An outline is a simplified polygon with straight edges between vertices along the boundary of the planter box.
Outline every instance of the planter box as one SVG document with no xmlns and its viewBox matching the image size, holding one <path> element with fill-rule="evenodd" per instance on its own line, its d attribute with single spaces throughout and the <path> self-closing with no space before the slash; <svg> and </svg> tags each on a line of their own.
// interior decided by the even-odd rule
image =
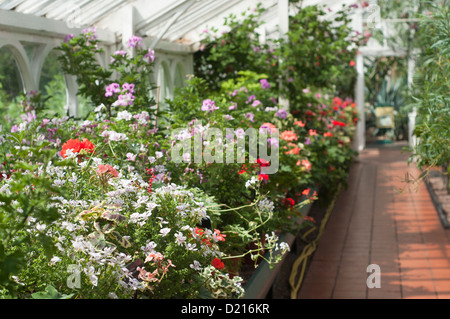
<svg viewBox="0 0 450 319">
<path fill-rule="evenodd" d="M 264 260 L 260 263 L 244 287 L 245 291 L 244 299 L 265 299 L 275 280 L 285 260 L 285 255 L 282 260 L 278 263 L 271 269 L 268 263 Z M 297 235 L 289 233 L 282 233 L 279 237 L 279 242 L 286 242 L 291 249 Z M 313 204 L 309 204 L 302 207 L 301 212 L 303 216 L 307 216 Z"/>
</svg>

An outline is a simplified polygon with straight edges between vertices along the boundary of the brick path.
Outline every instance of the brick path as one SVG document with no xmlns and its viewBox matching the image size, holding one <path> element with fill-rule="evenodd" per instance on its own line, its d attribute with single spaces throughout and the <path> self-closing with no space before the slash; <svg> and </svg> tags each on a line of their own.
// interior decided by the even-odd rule
<svg viewBox="0 0 450 319">
<path fill-rule="evenodd" d="M 408 188 L 403 181 L 407 170 L 415 176 L 419 173 L 413 164 L 407 165 L 408 154 L 401 154 L 401 145 L 368 148 L 361 152 L 350 173 L 348 189 L 341 192 L 320 241 L 298 295 L 298 299 L 358 299 L 377 298 L 382 299 L 419 298 L 450 298 L 450 231 L 443 228 L 425 185 L 421 183 L 415 188 Z M 366 282 L 369 275 L 366 268 L 370 264 L 379 264 L 381 271 L 381 288 L 368 288 Z M 399 188 L 404 188 L 403 193 L 395 190 Z"/>
</svg>

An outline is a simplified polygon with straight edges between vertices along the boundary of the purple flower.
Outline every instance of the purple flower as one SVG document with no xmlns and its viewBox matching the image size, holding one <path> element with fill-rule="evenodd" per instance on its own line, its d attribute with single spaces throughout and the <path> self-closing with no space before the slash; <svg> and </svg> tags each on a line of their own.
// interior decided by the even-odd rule
<svg viewBox="0 0 450 319">
<path fill-rule="evenodd" d="M 142 38 L 140 37 L 138 37 L 134 35 L 131 35 L 133 36 L 129 39 L 128 43 L 128 47 L 131 47 L 142 46 Z"/>
<path fill-rule="evenodd" d="M 309 137 L 306 137 L 305 140 L 304 144 L 306 145 L 310 145 L 311 143 L 311 141 Z"/>
<path fill-rule="evenodd" d="M 265 89 L 269 89 L 271 86 L 269 82 L 268 83 L 267 79 L 261 79 L 260 82 L 262 88 Z"/>
<path fill-rule="evenodd" d="M 268 140 L 267 140 L 270 146 L 275 147 L 279 147 L 279 140 L 276 138 L 268 138 Z"/>
<path fill-rule="evenodd" d="M 136 86 L 132 83 L 131 84 L 127 83 L 124 83 L 122 86 L 122 88 L 124 92 L 129 91 L 131 93 L 135 93 L 134 87 Z"/>
<path fill-rule="evenodd" d="M 232 105 L 228 107 L 228 110 L 235 110 L 237 107 L 237 103 L 233 103 Z"/>
<path fill-rule="evenodd" d="M 245 118 L 251 120 L 249 121 L 254 122 L 254 117 L 256 116 L 252 113 L 246 113 Z"/>
<path fill-rule="evenodd" d="M 230 115 L 226 114 L 225 116 L 224 114 L 224 119 L 227 120 L 232 120 L 235 118 Z"/>
<path fill-rule="evenodd" d="M 285 109 L 281 109 L 277 111 L 275 115 L 278 117 L 282 119 L 286 119 L 288 115 L 288 113 Z"/>
<path fill-rule="evenodd" d="M 66 35 L 64 39 L 64 42 L 67 43 L 68 41 L 74 37 L 74 35 L 72 34 L 68 34 L 70 35 Z"/>
<path fill-rule="evenodd" d="M 256 99 L 256 96 L 254 95 L 250 95 L 248 98 L 247 103 L 246 101 L 247 104 L 251 102 Z"/>
<path fill-rule="evenodd" d="M 106 87 L 106 91 L 105 96 L 107 97 L 111 96 L 115 93 L 120 93 L 120 85 L 117 83 L 112 83 Z"/>
<path fill-rule="evenodd" d="M 201 110 L 204 111 L 212 112 L 220 108 L 216 107 L 215 102 L 209 99 L 207 99 L 203 101 L 203 106 L 202 104 Z"/>
<path fill-rule="evenodd" d="M 259 100 L 254 100 L 251 106 L 254 107 L 256 107 L 262 104 Z"/>
<path fill-rule="evenodd" d="M 148 63 L 150 63 L 154 62 L 155 58 L 155 54 L 154 50 L 149 49 L 147 54 L 143 56 L 143 60 L 148 59 Z"/>
</svg>

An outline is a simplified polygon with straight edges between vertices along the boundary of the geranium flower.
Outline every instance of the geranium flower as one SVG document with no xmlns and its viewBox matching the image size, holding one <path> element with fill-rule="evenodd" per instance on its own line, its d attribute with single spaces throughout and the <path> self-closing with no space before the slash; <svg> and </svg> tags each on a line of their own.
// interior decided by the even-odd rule
<svg viewBox="0 0 450 319">
<path fill-rule="evenodd" d="M 261 167 L 266 167 L 270 166 L 270 164 L 267 160 L 260 158 L 257 159 L 257 164 Z"/>
<path fill-rule="evenodd" d="M 275 115 L 278 117 L 282 119 L 286 119 L 288 115 L 288 113 L 285 109 L 281 109 L 277 111 Z"/>
<path fill-rule="evenodd" d="M 221 234 L 220 230 L 216 229 L 215 229 L 213 234 L 213 238 L 217 241 L 225 241 L 226 234 L 225 236 L 225 234 Z"/>
<path fill-rule="evenodd" d="M 322 135 L 325 137 L 331 137 L 334 135 L 330 132 L 326 132 Z"/>
<path fill-rule="evenodd" d="M 269 89 L 271 86 L 269 82 L 268 83 L 267 79 L 261 79 L 260 82 L 262 88 L 265 89 Z"/>
<path fill-rule="evenodd" d="M 66 159 L 67 155 L 68 154 L 66 154 L 69 149 L 73 153 L 80 153 L 83 149 L 87 151 L 88 152 L 93 152 L 93 151 L 95 147 L 93 143 L 88 140 L 88 139 L 84 138 L 81 142 L 77 139 L 70 139 L 65 143 L 63 144 L 61 152 L 61 156 Z"/>
<path fill-rule="evenodd" d="M 283 198 L 283 203 L 285 206 L 289 206 L 291 210 L 292 210 L 295 205 L 295 201 L 291 198 L 285 198 L 284 200 Z"/>
<path fill-rule="evenodd" d="M 264 131 L 262 130 L 270 131 L 272 133 L 276 133 L 278 130 L 276 126 L 274 124 L 270 123 L 263 123 L 260 127 L 260 132 Z"/>
<path fill-rule="evenodd" d="M 225 266 L 223 262 L 218 258 L 217 257 L 213 259 L 211 263 L 216 269 L 220 270 L 225 268 Z"/>
<path fill-rule="evenodd" d="M 312 129 L 309 130 L 309 135 L 312 136 L 313 136 L 317 135 L 317 131 Z"/>
<path fill-rule="evenodd" d="M 142 38 L 140 37 L 138 37 L 134 35 L 131 35 L 133 36 L 129 39 L 128 43 L 128 47 L 131 47 L 142 46 Z"/>
<path fill-rule="evenodd" d="M 345 127 L 346 125 L 344 122 L 333 120 L 332 123 L 334 126 L 338 126 Z"/>
<path fill-rule="evenodd" d="M 295 132 L 286 130 L 280 134 L 280 138 L 286 141 L 296 141 L 298 138 Z"/>
<path fill-rule="evenodd" d="M 97 171 L 96 171 L 98 175 L 104 176 L 108 174 L 112 175 L 114 177 L 118 177 L 119 173 L 111 166 L 107 164 L 103 165 L 99 165 Z"/>
<path fill-rule="evenodd" d="M 305 159 L 303 161 L 302 159 L 301 165 L 303 166 L 308 170 L 310 170 L 312 165 L 311 164 L 309 161 L 310 160 Z"/>
<path fill-rule="evenodd" d="M 300 151 L 300 148 L 296 146 L 290 150 L 285 152 L 286 153 L 284 154 L 291 155 L 289 154 L 298 155 Z"/>
<path fill-rule="evenodd" d="M 268 181 L 269 177 L 267 174 L 259 174 L 258 177 L 261 182 L 261 180 Z"/>
<path fill-rule="evenodd" d="M 202 105 L 201 110 L 204 111 L 212 112 L 218 109 L 219 109 L 215 104 L 215 102 L 209 99 L 205 99 L 207 100 L 203 100 L 203 104 Z"/>
<path fill-rule="evenodd" d="M 303 121 L 297 120 L 299 121 L 296 121 L 292 124 L 302 127 L 306 126 L 305 125 L 305 123 L 301 122 Z"/>
</svg>

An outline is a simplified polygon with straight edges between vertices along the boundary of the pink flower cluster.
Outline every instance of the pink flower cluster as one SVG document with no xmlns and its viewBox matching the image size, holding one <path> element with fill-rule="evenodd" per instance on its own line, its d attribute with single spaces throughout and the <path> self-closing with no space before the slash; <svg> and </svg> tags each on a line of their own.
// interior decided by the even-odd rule
<svg viewBox="0 0 450 319">
<path fill-rule="evenodd" d="M 106 91 L 105 96 L 108 97 L 113 96 L 113 94 L 118 93 L 122 93 L 118 96 L 118 100 L 112 105 L 116 106 L 119 105 L 126 106 L 133 105 L 133 102 L 135 98 L 132 93 L 135 93 L 134 87 L 136 86 L 132 83 L 131 84 L 127 83 L 124 83 L 121 89 L 119 84 L 117 83 L 112 83 L 106 87 Z"/>
</svg>

